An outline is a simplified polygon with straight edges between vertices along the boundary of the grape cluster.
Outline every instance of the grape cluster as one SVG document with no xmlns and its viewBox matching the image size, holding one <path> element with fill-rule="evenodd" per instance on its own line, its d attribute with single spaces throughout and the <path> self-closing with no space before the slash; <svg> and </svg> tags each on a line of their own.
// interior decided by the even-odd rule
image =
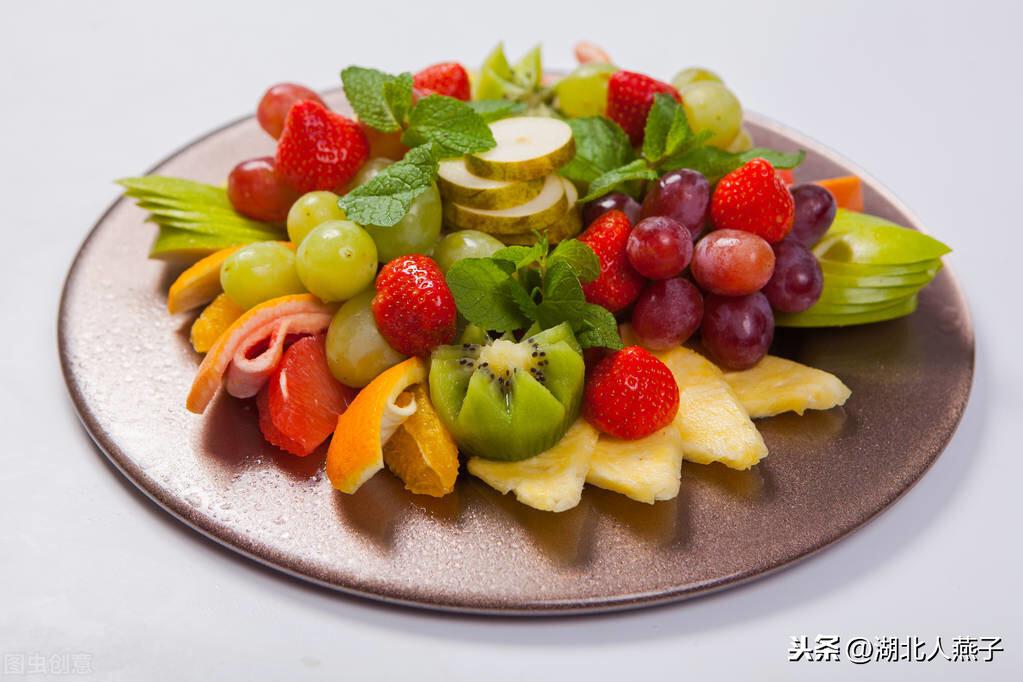
<svg viewBox="0 0 1023 682">
<path fill-rule="evenodd" d="M 836 214 L 835 200 L 827 190 L 815 185 L 801 185 L 790 188 L 795 205 L 794 224 L 786 237 L 773 245 L 752 232 L 730 229 L 713 229 L 709 208 L 713 191 L 704 175 L 685 169 L 668 172 L 650 186 L 641 204 L 621 192 L 609 194 L 586 205 L 583 214 L 587 224 L 612 208 L 624 211 L 635 222 L 626 250 L 631 267 L 650 280 L 632 308 L 631 325 L 641 344 L 660 351 L 683 343 L 699 331 L 703 346 L 722 367 L 739 370 L 752 366 L 766 354 L 774 336 L 774 311 L 789 313 L 805 311 L 819 299 L 824 284 L 821 268 L 810 248 L 825 234 Z"/>
</svg>

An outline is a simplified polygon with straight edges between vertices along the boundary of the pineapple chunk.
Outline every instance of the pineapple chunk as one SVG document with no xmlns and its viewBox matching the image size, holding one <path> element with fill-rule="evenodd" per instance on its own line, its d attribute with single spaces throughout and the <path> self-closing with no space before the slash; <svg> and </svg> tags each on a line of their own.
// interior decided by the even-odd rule
<svg viewBox="0 0 1023 682">
<path fill-rule="evenodd" d="M 683 457 L 682 436 L 673 424 L 639 440 L 621 440 L 604 436 L 600 438 L 593 453 L 586 482 L 602 488 L 623 494 L 636 501 L 652 504 L 656 501 L 673 499 L 679 492 Z"/>
<path fill-rule="evenodd" d="M 548 450 L 528 459 L 512 462 L 489 460 L 477 457 L 469 458 L 467 465 L 468 471 L 503 494 L 513 491 L 519 502 L 539 510 L 558 512 L 570 509 L 579 504 L 594 449 L 597 444 L 599 432 L 583 419 L 578 419 L 556 445 Z"/>
<path fill-rule="evenodd" d="M 851 394 L 850 390 L 842 381 L 832 374 L 782 358 L 768 355 L 752 368 L 742 371 L 725 373 L 724 377 L 752 418 L 768 417 L 789 411 L 802 415 L 807 410 L 826 410 L 844 404 Z"/>
<path fill-rule="evenodd" d="M 680 432 L 685 460 L 705 464 L 720 462 L 729 468 L 747 470 L 769 454 L 766 445 L 742 404 L 718 367 L 698 353 L 687 348 L 681 347 L 656 354 L 671 370 L 679 387 L 680 405 L 674 423 Z"/>
</svg>

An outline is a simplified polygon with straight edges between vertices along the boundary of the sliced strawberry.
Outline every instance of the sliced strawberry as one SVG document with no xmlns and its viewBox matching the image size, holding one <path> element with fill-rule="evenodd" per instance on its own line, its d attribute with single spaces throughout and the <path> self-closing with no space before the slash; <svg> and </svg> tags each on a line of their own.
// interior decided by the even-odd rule
<svg viewBox="0 0 1023 682">
<path fill-rule="evenodd" d="M 338 382 L 330 373 L 325 352 L 325 335 L 303 337 L 290 346 L 283 355 L 278 366 L 258 395 L 257 404 L 261 432 L 267 440 L 281 449 L 299 456 L 308 455 L 333 433 L 339 416 L 354 398 L 356 391 Z"/>
<path fill-rule="evenodd" d="M 353 178 L 368 156 L 369 144 L 363 131 L 355 121 L 328 110 L 317 101 L 305 100 L 294 104 L 289 111 L 279 140 L 275 158 L 275 167 L 294 188 L 303 193 L 318 190 L 340 190 Z"/>
</svg>

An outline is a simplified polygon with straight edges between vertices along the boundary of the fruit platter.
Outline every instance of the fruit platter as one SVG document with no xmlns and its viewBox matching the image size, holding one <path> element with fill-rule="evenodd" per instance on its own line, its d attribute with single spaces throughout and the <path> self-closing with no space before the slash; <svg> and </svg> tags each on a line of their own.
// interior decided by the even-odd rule
<svg viewBox="0 0 1023 682">
<path fill-rule="evenodd" d="M 477 65 L 446 62 L 395 75 L 353 64 L 340 71 L 341 89 L 322 93 L 294 83 L 273 84 L 258 100 L 255 115 L 210 133 L 149 171 L 117 180 L 124 193 L 90 233 L 69 273 L 60 313 L 61 360 L 73 401 L 86 429 L 115 466 L 161 506 L 210 537 L 268 565 L 342 591 L 407 604 L 474 612 L 553 613 L 618 609 L 685 598 L 760 576 L 830 545 L 885 509 L 917 481 L 949 442 L 969 396 L 974 340 L 965 303 L 941 259 L 951 251 L 863 171 L 807 138 L 743 109 L 736 94 L 715 72 L 692 66 L 664 81 L 619 65 L 600 47 L 580 42 L 571 71 L 545 71 L 539 46 L 512 60 L 500 44 Z"/>
</svg>

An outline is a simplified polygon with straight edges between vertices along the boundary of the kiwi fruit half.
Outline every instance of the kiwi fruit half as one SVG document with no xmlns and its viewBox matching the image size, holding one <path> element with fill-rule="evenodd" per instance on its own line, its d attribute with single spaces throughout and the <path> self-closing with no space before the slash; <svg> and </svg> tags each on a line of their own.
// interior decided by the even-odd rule
<svg viewBox="0 0 1023 682">
<path fill-rule="evenodd" d="M 429 379 L 431 399 L 441 419 L 452 434 L 460 449 L 468 454 L 489 459 L 509 461 L 523 460 L 545 451 L 557 443 L 579 414 L 585 370 L 581 349 L 569 325 L 563 323 L 517 341 L 506 338 L 488 340 L 484 343 L 439 347 L 432 355 Z"/>
</svg>

